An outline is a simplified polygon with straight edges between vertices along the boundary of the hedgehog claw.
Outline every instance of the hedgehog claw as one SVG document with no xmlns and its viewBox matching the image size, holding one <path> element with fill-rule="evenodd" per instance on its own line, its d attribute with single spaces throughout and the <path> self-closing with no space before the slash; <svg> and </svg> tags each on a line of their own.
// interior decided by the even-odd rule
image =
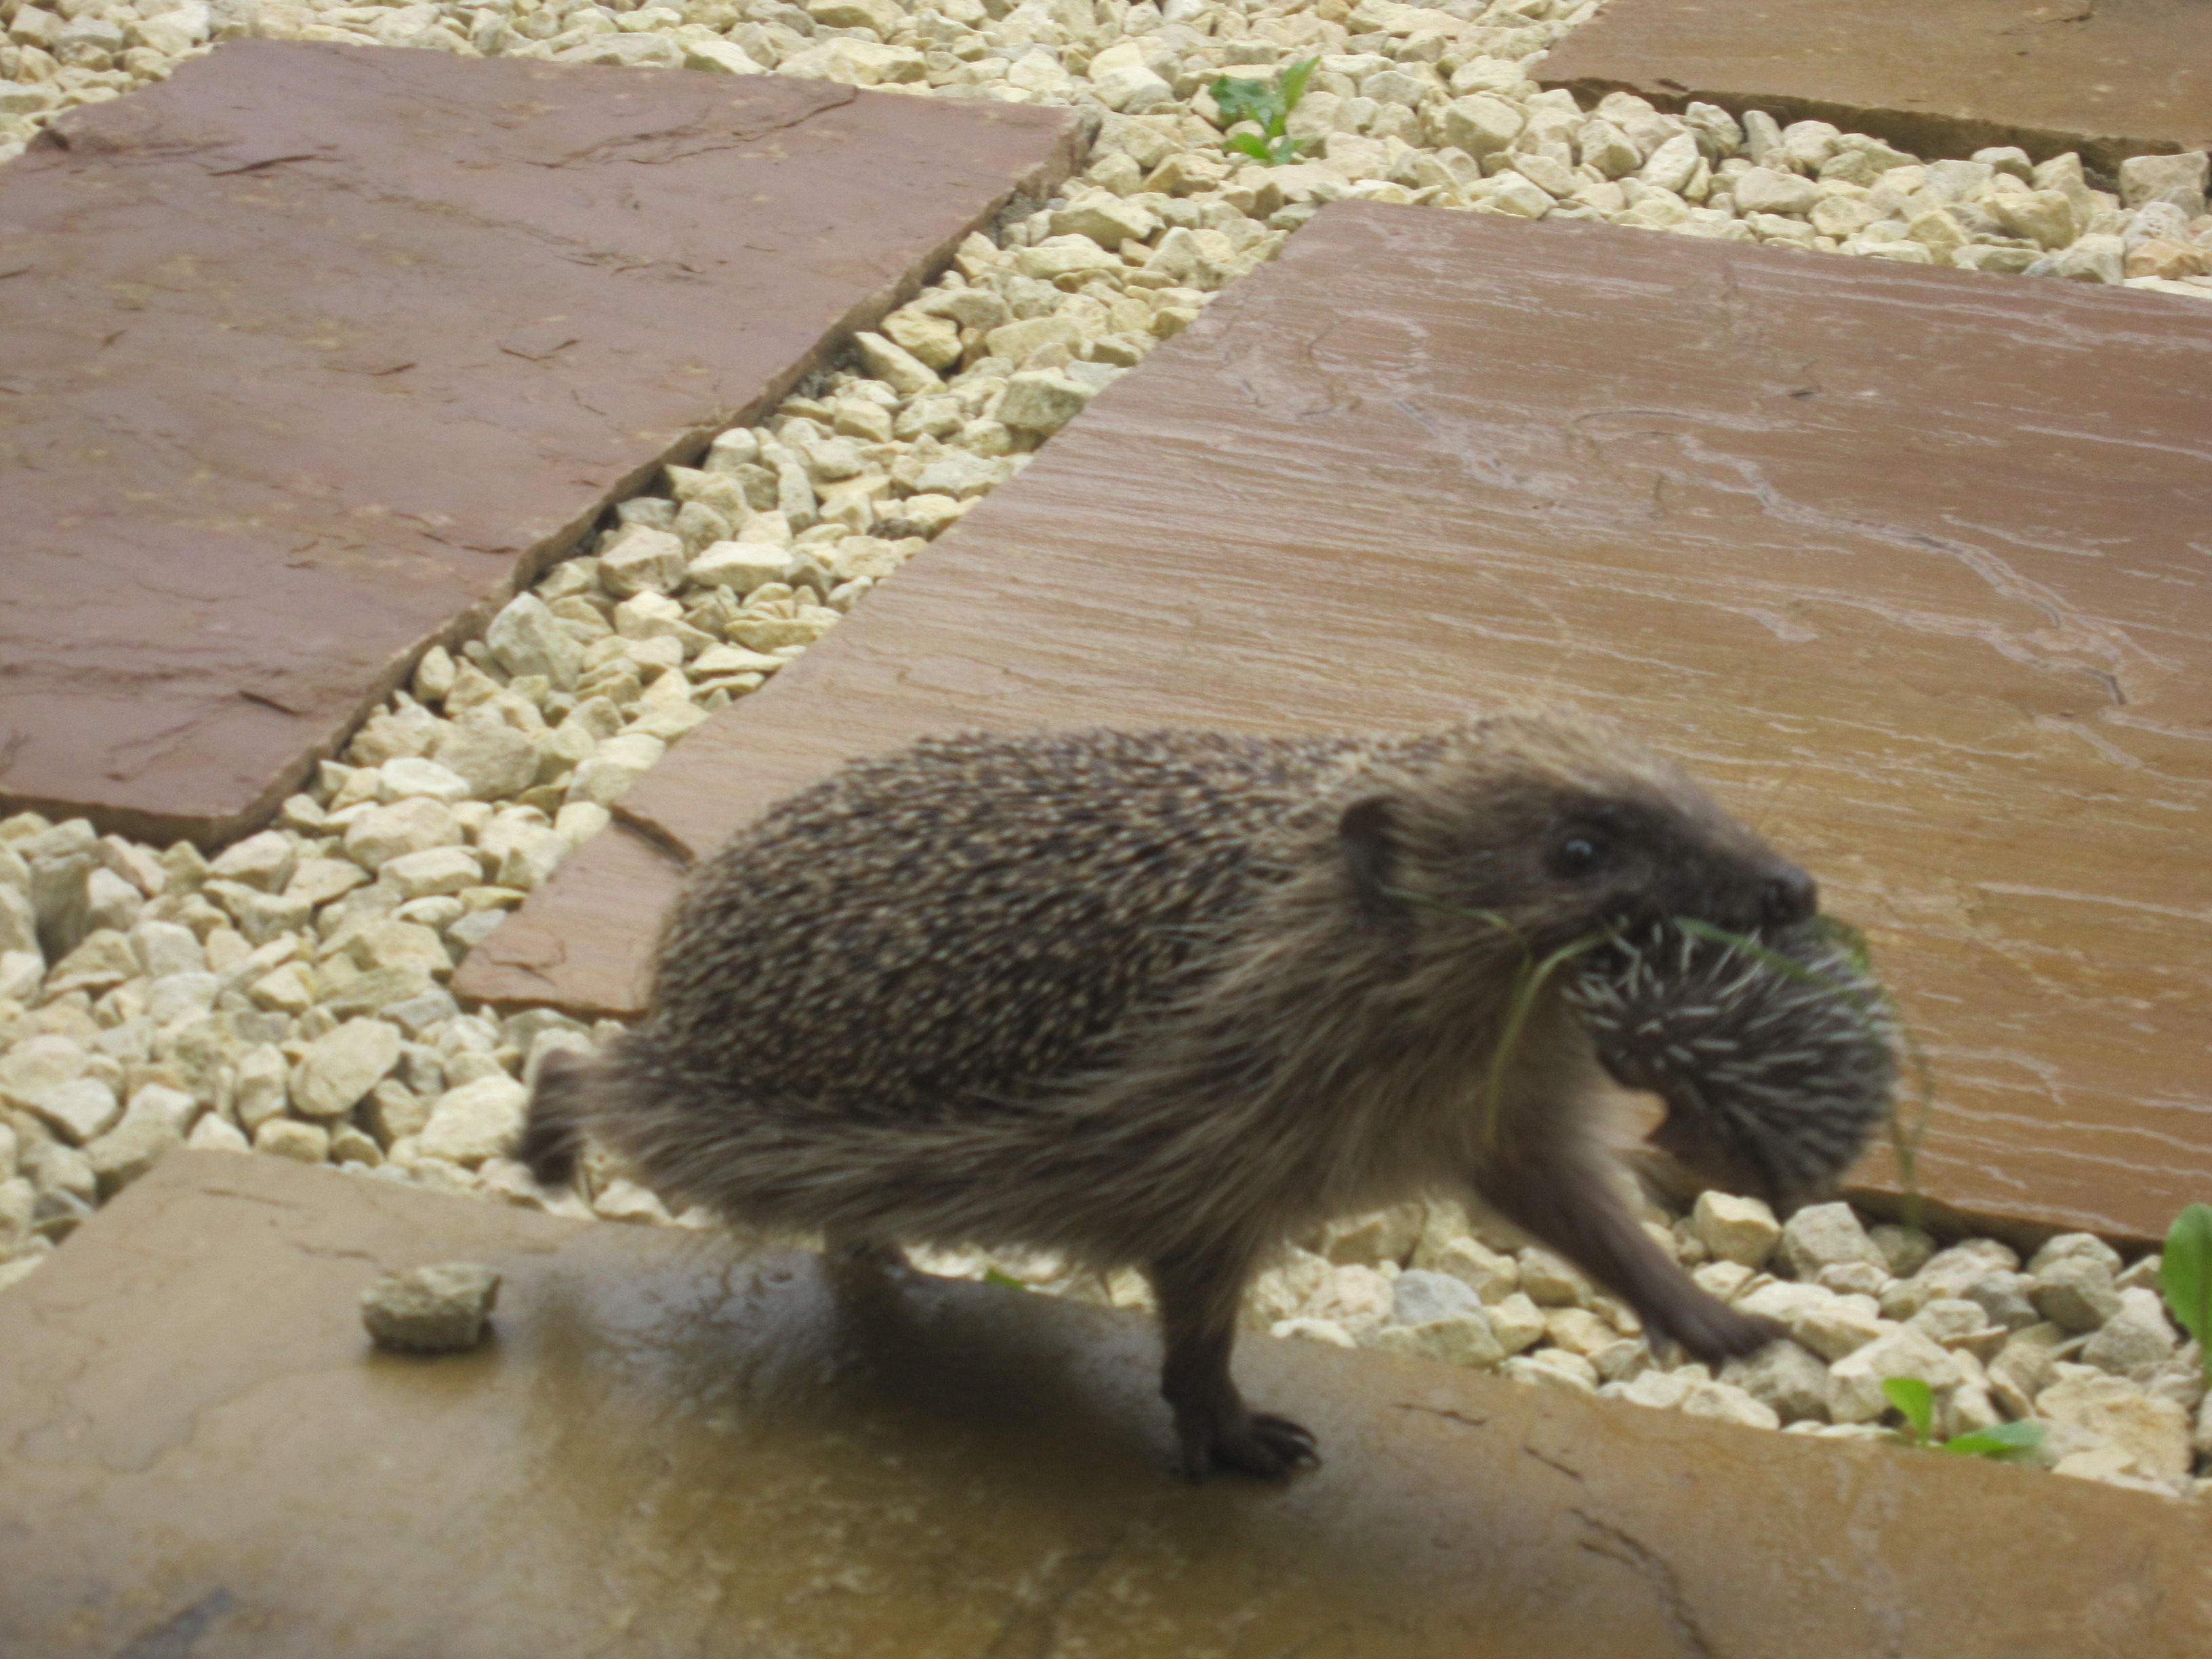
<svg viewBox="0 0 2212 1659">
<path fill-rule="evenodd" d="M 1297 1466 L 1320 1464 L 1316 1436 L 1295 1421 L 1273 1414 L 1249 1413 L 1238 1423 L 1194 1424 L 1184 1427 L 1180 1473 L 1196 1484 L 1217 1470 L 1225 1469 L 1267 1480 L 1285 1479 Z"/>
</svg>

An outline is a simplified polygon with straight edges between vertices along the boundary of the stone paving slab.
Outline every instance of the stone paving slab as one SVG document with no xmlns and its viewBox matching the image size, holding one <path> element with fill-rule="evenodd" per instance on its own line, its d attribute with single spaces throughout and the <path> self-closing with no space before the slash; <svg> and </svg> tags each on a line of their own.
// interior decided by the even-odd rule
<svg viewBox="0 0 2212 1659">
<path fill-rule="evenodd" d="M 932 101 L 805 80 L 542 64 L 305 43 L 237 41 L 131 98 L 72 111 L 0 176 L 0 463 L 9 482 L 0 543 L 9 599 L 0 618 L 0 812 L 27 806 L 153 839 L 224 840 L 263 817 L 434 640 L 467 631 L 666 458 L 688 459 L 714 430 L 768 407 L 828 351 L 908 295 L 1018 188 L 1041 195 L 1073 166 L 1080 118 L 1069 111 Z"/>
<path fill-rule="evenodd" d="M 2108 175 L 2128 156 L 2212 148 L 2212 8 L 2197 0 L 1826 0 L 1818 6 L 1771 0 L 1610 0 L 1595 19 L 1577 29 L 1535 67 L 1536 80 L 1593 99 L 1619 89 L 1675 111 L 1696 99 L 1735 112 L 1760 107 L 1784 123 L 1812 118 L 1881 137 L 1917 155 L 1964 157 L 1985 146 L 2020 145 L 2038 161 L 2072 149 Z"/>
<path fill-rule="evenodd" d="M 575 1223 L 260 1158 L 179 1153 L 108 1206 L 0 1304 L 0 1651 L 46 1659 L 580 1656 L 1129 1656 L 1220 1653 L 1656 1659 L 1668 1656 L 1891 1653 L 2020 1659 L 2154 1659 L 2200 1653 L 2212 1626 L 2212 1513 L 2158 1498 L 1889 1446 L 1814 1442 L 1569 1395 L 1425 1363 L 1248 1337 L 1239 1359 L 1247 1389 L 1314 1426 L 1328 1461 L 1287 1486 L 1174 1480 L 1150 1320 L 999 1288 L 915 1278 L 837 1282 L 811 1255 L 746 1253 L 720 1235 Z M 375 1352 L 360 1329 L 357 1295 L 379 1273 L 456 1258 L 485 1261 L 504 1275 L 491 1341 L 471 1354 L 428 1360 Z"/>
<path fill-rule="evenodd" d="M 1820 878 L 1832 910 L 1865 927 L 1941 1084 L 1922 1175 L 1933 1197 L 1978 1217 L 2148 1238 L 2212 1187 L 2212 872 L 2203 826 L 2212 822 L 2212 312 L 2166 296 L 1802 254 L 1621 229 L 1337 204 L 1083 415 L 1034 462 L 767 688 L 706 723 L 621 805 L 661 843 L 696 850 L 846 756 L 888 749 L 927 730 L 1184 723 L 1251 730 L 1401 728 L 1448 720 L 1487 698 L 1547 696 L 1613 710 L 1677 755 Z M 461 968 L 465 994 L 623 1012 L 676 874 L 618 831 L 588 846 Z M 1878 1189 L 1892 1178 L 1881 1156 L 1860 1172 Z"/>
</svg>

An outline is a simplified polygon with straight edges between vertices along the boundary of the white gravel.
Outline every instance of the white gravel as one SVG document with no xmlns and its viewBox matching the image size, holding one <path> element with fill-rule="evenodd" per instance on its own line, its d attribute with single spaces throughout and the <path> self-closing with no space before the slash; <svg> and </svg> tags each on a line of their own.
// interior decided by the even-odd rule
<svg viewBox="0 0 2212 1659">
<path fill-rule="evenodd" d="M 437 650 L 267 830 L 208 860 L 186 844 L 160 850 L 27 813 L 0 821 L 0 1288 L 33 1270 L 91 1209 L 178 1144 L 294 1158 L 575 1215 L 666 1223 L 666 1208 L 594 1152 L 584 1196 L 543 1194 L 509 1158 L 532 1058 L 605 1037 L 557 1013 L 464 1011 L 443 987 L 457 961 L 609 817 L 623 792 L 708 714 L 759 688 L 1125 372 L 1329 201 L 1345 197 L 1533 217 L 1560 216 L 1905 261 L 2110 283 L 2212 299 L 2204 156 L 2146 158 L 2105 190 L 2069 155 L 2033 167 L 2016 151 L 1925 163 L 1862 136 L 1696 106 L 1677 117 L 1618 94 L 1588 110 L 1528 79 L 1528 67 L 1595 3 L 1279 4 L 852 0 L 651 6 L 313 6 L 277 0 L 64 0 L 57 10 L 0 0 L 0 161 L 58 109 L 119 95 L 218 40 L 255 34 L 739 73 L 805 74 L 915 94 L 1079 106 L 1098 123 L 1088 168 L 1048 204 L 1018 203 L 992 235 L 970 236 L 948 272 L 757 428 L 732 430 L 500 612 L 484 638 Z M 2186 1495 L 2212 1450 L 2201 1371 L 2154 1295 L 2155 1270 L 2076 1235 L 2025 1263 L 1993 1240 L 1945 1249 L 1829 1205 L 1780 1224 L 1758 1203 L 1709 1194 L 1683 1218 L 1652 1212 L 1651 1229 L 1713 1293 L 1784 1321 L 1794 1339 L 1719 1375 L 1655 1359 L 1631 1315 L 1563 1263 L 1443 1204 L 1346 1220 L 1291 1253 L 1254 1287 L 1253 1322 L 1281 1336 L 1379 1348 L 1739 1423 L 1830 1435 L 1877 1435 L 1881 1376 L 1924 1376 L 1948 1431 L 2032 1415 L 2051 1426 L 2038 1460 L 2065 1473 Z M 1207 85 L 1322 58 L 1291 127 L 1307 155 L 1273 170 L 1224 150 Z M 1073 1280 L 1050 1262 L 925 1252 L 923 1266 L 1133 1306 L 1147 1300 L 1140 1277 Z"/>
</svg>

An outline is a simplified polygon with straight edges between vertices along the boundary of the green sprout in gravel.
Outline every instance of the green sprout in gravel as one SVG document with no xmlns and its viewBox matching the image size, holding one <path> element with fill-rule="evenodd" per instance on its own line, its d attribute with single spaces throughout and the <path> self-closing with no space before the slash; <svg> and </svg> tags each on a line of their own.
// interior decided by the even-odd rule
<svg viewBox="0 0 2212 1659">
<path fill-rule="evenodd" d="M 1224 76 L 1214 80 L 1208 93 L 1230 125 L 1249 119 L 1262 128 L 1261 136 L 1240 132 L 1225 139 L 1226 146 L 1267 166 L 1279 166 L 1297 159 L 1302 142 L 1286 136 L 1286 125 L 1320 59 L 1311 58 L 1290 64 L 1273 88 L 1249 79 Z"/>
<path fill-rule="evenodd" d="M 2041 1443 L 2046 1431 L 2042 1424 L 2024 1421 L 2000 1423 L 1990 1428 L 1972 1431 L 1938 1443 L 1933 1437 L 1934 1397 L 1930 1385 L 1917 1378 L 1899 1376 L 1884 1379 L 1881 1385 L 1883 1395 L 1905 1419 L 1907 1426 L 1898 1437 L 1902 1443 L 1952 1454 L 2001 1461 L 2014 1458 Z"/>
<path fill-rule="evenodd" d="M 2161 1291 L 2176 1322 L 2196 1340 L 2207 1382 L 2212 1384 L 2212 1206 L 2194 1202 L 2182 1210 L 2171 1225 L 2164 1245 L 2160 1276 Z"/>
</svg>

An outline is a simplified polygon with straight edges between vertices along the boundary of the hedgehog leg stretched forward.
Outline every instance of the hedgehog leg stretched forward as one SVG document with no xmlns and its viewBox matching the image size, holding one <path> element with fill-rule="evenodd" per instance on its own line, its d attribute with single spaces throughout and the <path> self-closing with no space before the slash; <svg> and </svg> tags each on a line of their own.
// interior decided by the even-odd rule
<svg viewBox="0 0 2212 1659">
<path fill-rule="evenodd" d="M 1313 1454 L 1304 1429 L 1247 1408 L 1229 1372 L 1242 1288 L 1270 1249 L 1333 1217 L 1428 1194 L 1474 1194 L 1632 1305 L 1650 1329 L 1708 1360 L 1753 1350 L 1779 1332 L 1700 1291 L 1649 1238 L 1611 1187 L 1595 1121 L 1604 1075 L 1581 1015 L 1548 980 L 1504 1042 L 1530 962 L 1595 933 L 1685 917 L 1738 933 L 1801 922 L 1815 911 L 1814 884 L 1674 767 L 1604 722 L 1514 712 L 1419 736 L 1257 738 L 1190 732 L 951 738 L 853 764 L 774 809 L 696 868 L 661 939 L 647 1018 L 592 1061 L 549 1055 L 538 1076 L 522 1155 L 543 1182 L 568 1179 L 588 1127 L 678 1201 L 704 1203 L 732 1220 L 859 1243 L 1035 1248 L 1101 1270 L 1138 1265 L 1156 1287 L 1183 1471 L 1278 1475 Z"/>
</svg>

